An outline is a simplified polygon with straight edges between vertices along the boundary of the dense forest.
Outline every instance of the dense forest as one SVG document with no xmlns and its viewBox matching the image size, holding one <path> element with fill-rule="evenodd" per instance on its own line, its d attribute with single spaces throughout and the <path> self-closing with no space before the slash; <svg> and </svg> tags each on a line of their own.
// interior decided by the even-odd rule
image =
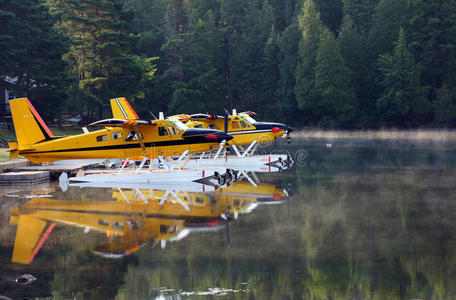
<svg viewBox="0 0 456 300">
<path fill-rule="evenodd" d="M 50 0 L 0 0 L 0 88 L 13 90 L 16 96 L 26 95 L 47 120 L 59 120 L 62 115 L 83 115 L 85 120 L 109 116 L 108 99 L 115 97 L 127 97 L 144 119 L 150 117 L 149 112 L 163 111 L 168 114 L 206 112 L 221 113 L 225 107 L 256 111 L 259 119 L 287 122 L 299 127 L 309 126 L 344 128 L 413 127 L 454 127 L 456 123 L 456 0 Z"/>
</svg>

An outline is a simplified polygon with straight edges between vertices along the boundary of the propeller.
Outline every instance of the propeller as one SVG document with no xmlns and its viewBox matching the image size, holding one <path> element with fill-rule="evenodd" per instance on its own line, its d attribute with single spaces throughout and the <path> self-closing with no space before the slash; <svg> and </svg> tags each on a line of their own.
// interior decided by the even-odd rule
<svg viewBox="0 0 456 300">
<path fill-rule="evenodd" d="M 292 143 L 291 142 L 291 139 L 289 129 L 289 125 L 288 127 L 289 121 L 289 111 L 287 107 L 286 112 L 286 119 L 285 124 L 287 129 L 285 134 L 286 134 L 288 144 Z"/>
</svg>

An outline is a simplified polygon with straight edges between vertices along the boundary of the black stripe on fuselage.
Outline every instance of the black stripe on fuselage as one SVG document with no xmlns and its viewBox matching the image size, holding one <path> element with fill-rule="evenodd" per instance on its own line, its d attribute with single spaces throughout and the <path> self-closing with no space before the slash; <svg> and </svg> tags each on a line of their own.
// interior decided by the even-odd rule
<svg viewBox="0 0 456 300">
<path fill-rule="evenodd" d="M 24 154 L 35 154 L 54 153 L 71 152 L 90 151 L 113 150 L 130 149 L 141 148 L 139 141 L 136 143 L 117 145 L 111 145 L 94 147 L 74 148 L 55 150 L 43 151 L 39 151 L 21 152 Z M 203 136 L 199 137 L 195 136 L 187 139 L 166 141 L 150 142 L 144 143 L 144 147 L 158 147 L 171 146 L 184 145 L 191 144 L 189 145 L 199 144 L 216 143 L 212 140 L 208 140 Z"/>
<path fill-rule="evenodd" d="M 250 130 L 240 131 L 236 131 L 228 132 L 229 135 L 233 135 L 250 134 L 263 133 L 267 132 L 271 132 L 273 130 L 269 129 L 264 129 L 262 130 Z"/>
<path fill-rule="evenodd" d="M 110 216 L 135 217 L 157 218 L 162 219 L 174 219 L 190 221 L 202 221 L 218 219 L 217 217 L 213 216 L 214 217 L 208 216 L 190 216 L 182 215 L 160 214 L 154 213 L 132 212 L 119 212 L 107 211 L 83 210 L 61 209 L 44 208 L 40 208 L 37 210 L 46 211 L 62 212 L 71 213 L 76 213 L 96 215 L 98 214 L 106 216 Z"/>
</svg>

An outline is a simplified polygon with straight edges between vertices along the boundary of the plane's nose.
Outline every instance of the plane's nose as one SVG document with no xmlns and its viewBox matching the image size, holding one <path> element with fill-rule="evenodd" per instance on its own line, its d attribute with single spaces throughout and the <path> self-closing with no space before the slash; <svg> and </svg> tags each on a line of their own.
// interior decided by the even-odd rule
<svg viewBox="0 0 456 300">
<path fill-rule="evenodd" d="M 292 132 L 293 130 L 292 128 L 280 123 L 261 122 L 256 122 L 255 125 L 256 129 L 261 130 L 267 130 L 269 129 L 273 131 L 273 132 L 286 131 L 290 132 L 290 128 Z"/>
<path fill-rule="evenodd" d="M 234 138 L 230 135 L 225 133 L 218 130 L 212 129 L 188 128 L 181 137 L 188 139 L 189 138 L 195 139 L 193 138 L 201 138 L 205 140 L 210 140 L 214 142 L 220 142 L 224 140 L 228 141 Z"/>
<path fill-rule="evenodd" d="M 223 132 L 219 132 L 218 131 L 217 136 L 221 142 L 222 141 L 224 140 L 228 141 L 233 139 L 233 136 L 230 135 Z"/>
</svg>

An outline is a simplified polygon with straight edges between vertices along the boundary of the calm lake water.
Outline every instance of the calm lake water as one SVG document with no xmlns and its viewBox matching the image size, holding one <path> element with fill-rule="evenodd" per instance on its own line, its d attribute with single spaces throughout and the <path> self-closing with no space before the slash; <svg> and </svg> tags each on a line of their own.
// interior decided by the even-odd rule
<svg viewBox="0 0 456 300">
<path fill-rule="evenodd" d="M 56 183 L 0 189 L 0 294 L 14 299 L 316 299 L 456 299 L 456 143 L 365 140 L 342 140 L 302 139 L 293 141 L 290 146 L 282 142 L 277 149 L 289 151 L 297 159 L 293 168 L 279 173 L 256 173 L 259 184 L 255 187 L 246 180 L 240 181 L 225 189 L 207 193 L 176 192 L 180 202 L 175 199 L 159 204 L 166 191 L 128 190 L 71 187 L 63 193 Z M 31 274 L 38 279 L 22 286 L 14 281 L 21 274 Z M 141 197 L 151 200 L 146 205 Z"/>
</svg>

